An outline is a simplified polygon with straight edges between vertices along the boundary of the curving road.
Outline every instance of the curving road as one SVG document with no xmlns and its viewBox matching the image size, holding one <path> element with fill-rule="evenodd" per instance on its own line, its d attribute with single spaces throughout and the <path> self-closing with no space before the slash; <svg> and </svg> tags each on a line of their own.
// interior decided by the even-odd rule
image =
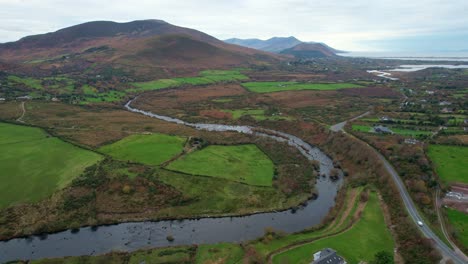
<svg viewBox="0 0 468 264">
<path fill-rule="evenodd" d="M 436 247 L 440 250 L 442 254 L 452 259 L 455 263 L 460 264 L 468 263 L 468 259 L 465 258 L 465 256 L 461 256 L 447 246 L 430 228 L 426 223 L 422 226 L 417 225 L 418 220 L 424 223 L 423 217 L 421 217 L 404 184 L 397 172 L 387 159 L 374 148 L 364 141 L 358 138 L 353 136 L 355 138 L 365 143 L 379 158 L 383 162 L 384 166 L 391 176 L 395 183 L 399 191 L 403 201 L 404 205 L 413 221 L 426 238 L 430 238 L 434 243 Z M 343 128 L 346 121 L 331 127 L 336 128 L 342 127 L 338 130 L 345 132 L 342 128 Z M 342 125 L 340 124 L 345 123 Z"/>
<path fill-rule="evenodd" d="M 371 147 L 376 154 L 383 163 L 385 167 L 392 177 L 394 181 L 397 186 L 406 208 L 409 214 L 415 223 L 418 221 L 424 222 L 423 218 L 420 215 L 416 208 L 416 207 L 398 174 L 391 164 L 387 161 L 385 157 L 376 150 L 369 145 L 367 146 Z M 437 248 L 445 255 L 449 257 L 456 263 L 462 264 L 468 261 L 451 249 L 431 230 L 427 224 L 425 224 L 422 226 L 417 225 L 418 227 L 425 237 L 432 239 Z"/>
</svg>

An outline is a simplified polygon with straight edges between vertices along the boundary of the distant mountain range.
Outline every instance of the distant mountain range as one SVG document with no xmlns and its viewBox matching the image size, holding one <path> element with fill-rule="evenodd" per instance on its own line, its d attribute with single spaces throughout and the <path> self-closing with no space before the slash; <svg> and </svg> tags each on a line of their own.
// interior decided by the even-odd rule
<svg viewBox="0 0 468 264">
<path fill-rule="evenodd" d="M 91 65 L 95 68 L 112 66 L 133 71 L 151 72 L 163 75 L 168 72 L 167 69 L 176 69 L 169 72 L 178 72 L 197 71 L 197 69 L 222 68 L 262 63 L 270 63 L 283 59 L 279 55 L 226 43 L 202 32 L 192 29 L 175 26 L 161 20 L 141 20 L 124 23 L 120 23 L 109 21 L 95 21 L 61 29 L 55 32 L 25 37 L 15 42 L 0 44 L 0 61 L 10 64 L 14 63 L 22 68 L 38 69 L 73 70 L 77 71 Z"/>
<path fill-rule="evenodd" d="M 323 57 L 335 56 L 338 53 L 344 53 L 344 51 L 334 49 L 323 43 L 313 42 L 303 42 L 292 36 L 288 37 L 274 37 L 267 40 L 253 39 L 242 39 L 234 38 L 223 40 L 227 43 L 233 44 L 255 49 L 271 52 L 283 54 L 293 55 L 300 58 Z"/>
</svg>

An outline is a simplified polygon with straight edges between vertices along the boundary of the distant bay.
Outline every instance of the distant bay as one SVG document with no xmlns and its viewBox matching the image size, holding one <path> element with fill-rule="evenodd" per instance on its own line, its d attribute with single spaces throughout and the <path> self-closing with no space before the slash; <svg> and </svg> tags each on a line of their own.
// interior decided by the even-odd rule
<svg viewBox="0 0 468 264">
<path fill-rule="evenodd" d="M 435 61 L 453 61 L 468 62 L 468 51 L 458 52 L 392 52 L 389 51 L 385 52 L 356 52 L 340 53 L 339 56 L 353 57 L 357 57 L 385 59 L 410 60 Z"/>
</svg>

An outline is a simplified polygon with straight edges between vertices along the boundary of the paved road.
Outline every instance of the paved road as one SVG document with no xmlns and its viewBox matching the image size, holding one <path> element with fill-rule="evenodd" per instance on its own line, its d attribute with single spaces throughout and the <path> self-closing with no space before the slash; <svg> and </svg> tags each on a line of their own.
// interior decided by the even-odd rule
<svg viewBox="0 0 468 264">
<path fill-rule="evenodd" d="M 331 130 L 335 132 L 342 131 L 347 122 L 356 120 L 369 114 L 370 114 L 370 111 L 367 112 L 366 112 L 349 120 L 347 120 L 337 124 L 331 126 L 330 129 Z"/>
<path fill-rule="evenodd" d="M 468 263 L 468 259 L 466 257 L 463 253 L 459 255 L 445 244 L 429 227 L 424 221 L 417 210 L 415 205 L 405 187 L 403 182 L 398 174 L 391 164 L 387 160 L 387 159 L 374 148 L 361 139 L 354 137 L 359 140 L 365 143 L 368 147 L 372 149 L 383 163 L 386 169 L 390 174 L 396 185 L 399 191 L 405 206 L 410 216 L 416 225 L 420 230 L 424 236 L 433 240 L 437 248 L 441 251 L 443 255 L 452 259 L 455 263 L 460 264 Z M 334 132 L 342 131 L 346 133 L 343 129 L 347 121 L 339 123 L 334 125 L 329 128 Z M 368 112 L 363 114 L 352 119 L 348 121 L 352 121 L 362 117 L 370 113 Z M 425 224 L 422 227 L 416 224 L 419 220 Z"/>
<path fill-rule="evenodd" d="M 451 258 L 455 263 L 460 264 L 468 263 L 468 260 L 463 258 L 463 256 L 460 256 L 446 245 L 429 227 L 424 221 L 417 210 L 416 207 L 398 174 L 391 164 L 387 161 L 385 157 L 376 150 L 373 147 L 366 143 L 376 154 L 383 163 L 386 169 L 392 177 L 398 189 L 403 200 L 405 206 L 410 216 L 416 224 L 418 220 L 424 223 L 422 227 L 417 225 L 417 226 L 425 237 L 432 239 L 436 246 L 442 253 L 444 255 Z"/>
</svg>

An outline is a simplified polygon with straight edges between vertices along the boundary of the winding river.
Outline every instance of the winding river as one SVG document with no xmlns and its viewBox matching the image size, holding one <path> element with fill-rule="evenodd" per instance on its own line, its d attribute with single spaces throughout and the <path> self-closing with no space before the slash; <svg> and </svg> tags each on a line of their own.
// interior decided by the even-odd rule
<svg viewBox="0 0 468 264">
<path fill-rule="evenodd" d="M 209 218 L 163 221 L 130 222 L 112 225 L 94 227 L 84 227 L 74 231 L 70 230 L 41 236 L 33 236 L 26 238 L 19 238 L 6 241 L 0 241 L 0 262 L 16 260 L 28 260 L 68 256 L 97 255 L 103 254 L 113 251 L 124 251 L 128 252 L 148 248 L 181 245 L 204 244 L 223 242 L 240 242 L 254 239 L 263 235 L 265 228 L 270 227 L 290 233 L 300 231 L 318 224 L 322 221 L 334 204 L 336 195 L 342 180 L 333 183 L 326 177 L 317 178 L 316 188 L 319 194 L 315 200 L 310 200 L 298 209 L 264 213 L 259 213 L 245 216 Z M 320 174 L 328 175 L 333 166 L 333 161 L 317 147 L 313 147 L 299 138 L 292 135 L 272 130 L 249 126 L 239 126 L 212 124 L 196 124 L 134 108 L 130 105 L 134 99 L 128 102 L 125 106 L 127 110 L 169 122 L 185 125 L 199 130 L 218 131 L 232 131 L 270 138 L 277 141 L 286 142 L 297 149 L 306 157 L 311 160 L 318 160 L 320 164 Z M 173 236 L 175 240 L 171 243 L 165 238 L 169 235 Z"/>
</svg>

